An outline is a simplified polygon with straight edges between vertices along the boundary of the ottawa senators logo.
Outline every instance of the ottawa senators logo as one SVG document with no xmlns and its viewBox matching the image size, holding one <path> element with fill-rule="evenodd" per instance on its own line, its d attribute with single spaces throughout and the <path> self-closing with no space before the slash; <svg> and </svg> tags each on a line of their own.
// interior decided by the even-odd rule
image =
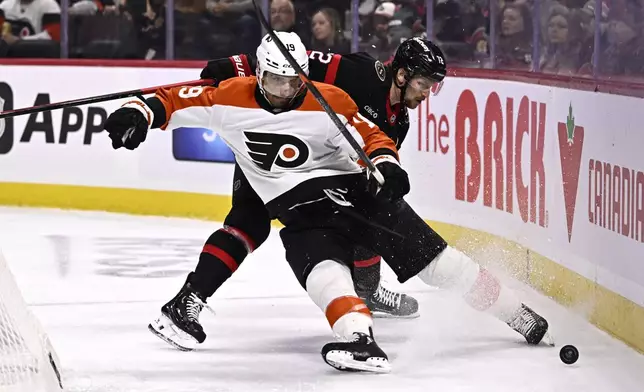
<svg viewBox="0 0 644 392">
<path fill-rule="evenodd" d="M 268 171 L 275 165 L 281 168 L 295 168 L 305 163 L 309 156 L 309 148 L 303 141 L 296 137 L 290 135 L 244 131 L 247 141 L 245 142 L 249 156 L 261 169 Z"/>
</svg>

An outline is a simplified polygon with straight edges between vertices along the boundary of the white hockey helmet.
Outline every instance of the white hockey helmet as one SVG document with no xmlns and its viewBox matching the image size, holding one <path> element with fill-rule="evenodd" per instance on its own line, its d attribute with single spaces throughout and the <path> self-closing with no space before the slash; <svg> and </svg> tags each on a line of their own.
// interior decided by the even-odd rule
<svg viewBox="0 0 644 392">
<path fill-rule="evenodd" d="M 267 34 L 262 40 L 260 45 L 257 49 L 256 55 L 257 59 L 257 69 L 256 73 L 258 82 L 260 89 L 263 93 L 267 92 L 272 95 L 282 98 L 293 98 L 302 90 L 303 84 L 296 71 L 281 52 L 269 34 Z M 307 51 L 300 38 L 296 33 L 288 32 L 276 32 L 277 36 L 304 72 L 308 75 L 309 69 L 309 65 Z"/>
</svg>

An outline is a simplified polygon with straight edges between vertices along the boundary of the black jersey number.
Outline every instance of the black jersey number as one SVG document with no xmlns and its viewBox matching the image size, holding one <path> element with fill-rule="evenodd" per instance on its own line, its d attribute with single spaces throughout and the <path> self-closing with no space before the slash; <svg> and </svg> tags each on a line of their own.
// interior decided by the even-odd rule
<svg viewBox="0 0 644 392">
<path fill-rule="evenodd" d="M 322 63 L 325 64 L 329 64 L 331 61 L 333 57 L 333 53 L 324 53 L 317 51 L 311 51 L 308 57 L 312 60 L 317 60 Z"/>
</svg>

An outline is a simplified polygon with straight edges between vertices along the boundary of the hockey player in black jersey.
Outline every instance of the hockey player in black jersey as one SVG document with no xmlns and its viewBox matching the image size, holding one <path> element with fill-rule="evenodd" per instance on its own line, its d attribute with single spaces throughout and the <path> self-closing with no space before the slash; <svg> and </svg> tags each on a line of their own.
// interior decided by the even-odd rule
<svg viewBox="0 0 644 392">
<path fill-rule="evenodd" d="M 446 73 L 445 60 L 439 48 L 428 40 L 410 39 L 401 45 L 391 65 L 385 65 L 365 53 L 342 55 L 309 51 L 309 79 L 335 85 L 349 94 L 358 106 L 360 113 L 384 131 L 400 149 L 409 129 L 408 108 L 416 108 L 428 95 L 433 83 L 441 83 Z M 223 228 L 212 234 L 200 256 L 199 264 L 190 279 L 198 282 L 200 287 L 208 286 L 203 295 L 206 299 L 216 291 L 230 275 L 221 261 L 221 255 L 208 250 L 219 249 L 232 257 L 238 266 L 250 252 L 264 243 L 270 230 L 270 224 L 263 204 L 237 166 L 234 173 L 233 202 L 232 208 L 225 220 Z M 354 275 L 357 291 L 376 317 L 410 318 L 418 316 L 418 303 L 412 296 L 392 291 L 381 284 L 381 257 L 363 247 L 357 246 L 354 253 Z M 255 75 L 256 60 L 254 55 L 242 54 L 231 57 L 209 61 L 200 76 L 205 79 L 214 79 L 217 83 L 233 77 Z M 430 67 L 418 63 L 418 55 L 427 52 L 437 61 Z M 411 72 L 426 77 L 422 79 L 410 79 Z"/>
<path fill-rule="evenodd" d="M 391 370 L 387 356 L 374 340 L 372 315 L 365 303 L 356 293 L 350 271 L 356 243 L 382 255 L 401 283 L 415 277 L 431 286 L 448 289 L 461 296 L 472 308 L 491 314 L 521 334 L 529 344 L 537 344 L 546 336 L 548 325 L 545 319 L 523 304 L 509 288 L 463 253 L 451 247 L 408 206 L 400 201 L 410 190 L 408 176 L 399 163 L 397 146 L 377 126 L 360 114 L 354 101 L 339 88 L 325 84 L 317 84 L 331 107 L 345 119 L 347 129 L 363 143 L 365 151 L 385 180 L 379 185 L 370 174 L 363 174 L 354 151 L 346 146 L 342 137 L 273 42 L 265 36 L 258 51 L 258 78 L 237 78 L 224 82 L 218 87 L 200 87 L 187 94 L 187 88 L 160 89 L 154 97 L 141 101 L 130 101 L 110 115 L 104 125 L 115 147 L 138 148 L 149 129 L 220 124 L 220 136 L 233 149 L 240 168 L 263 202 L 269 218 L 279 219 L 285 226 L 279 233 L 286 250 L 286 258 L 298 280 L 313 301 L 324 313 L 338 341 L 325 345 L 321 352 L 326 363 L 338 369 L 383 372 Z M 189 278 L 181 291 L 162 308 L 162 316 L 150 326 L 155 334 L 174 344 L 203 341 L 205 335 L 197 319 L 205 300 L 199 281 Z M 400 63 L 410 85 L 428 78 L 418 73 L 418 68 L 433 68 L 437 61 L 426 44 L 416 41 L 411 50 L 417 51 L 417 60 Z M 292 33 L 279 33 L 282 40 L 293 47 L 293 56 L 306 72 L 309 62 L 299 37 Z M 276 155 L 268 160 L 259 152 L 257 143 L 274 148 L 275 153 L 285 146 L 297 149 L 296 159 L 291 155 Z M 232 264 L 233 260 L 226 256 L 222 262 Z"/>
</svg>

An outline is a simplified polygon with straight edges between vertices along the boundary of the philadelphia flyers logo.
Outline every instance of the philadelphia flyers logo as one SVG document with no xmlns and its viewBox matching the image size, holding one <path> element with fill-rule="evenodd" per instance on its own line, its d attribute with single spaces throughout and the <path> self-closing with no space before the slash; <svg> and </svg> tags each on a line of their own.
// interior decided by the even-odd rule
<svg viewBox="0 0 644 392">
<path fill-rule="evenodd" d="M 244 131 L 247 141 L 245 142 L 249 156 L 257 166 L 269 172 L 274 165 L 283 168 L 291 169 L 300 166 L 306 162 L 309 156 L 309 148 L 303 141 L 296 137 L 290 135 Z"/>
</svg>

